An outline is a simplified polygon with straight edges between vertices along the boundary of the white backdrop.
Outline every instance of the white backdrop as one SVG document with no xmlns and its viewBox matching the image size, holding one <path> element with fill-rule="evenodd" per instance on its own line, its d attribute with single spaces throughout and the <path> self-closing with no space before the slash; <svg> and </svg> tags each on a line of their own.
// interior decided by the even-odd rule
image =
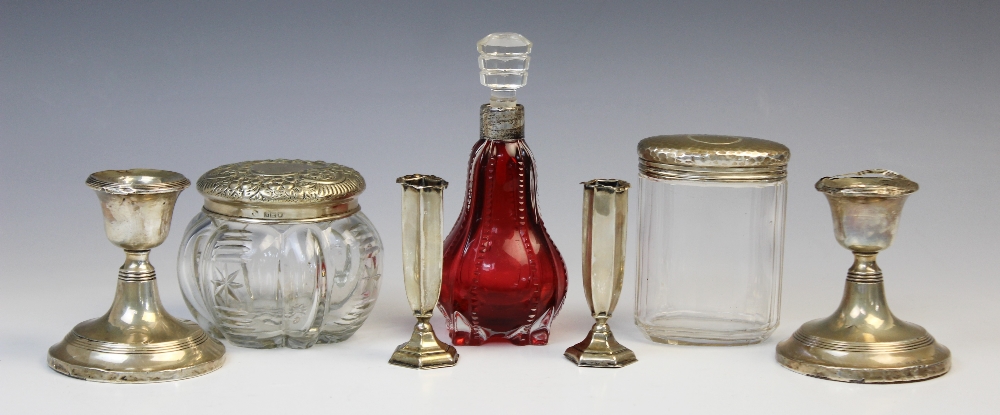
<svg viewBox="0 0 1000 415">
<path fill-rule="evenodd" d="M 366 2 L 362 4 L 267 2 L 60 3 L 0 2 L 0 235 L 0 407 L 4 413 L 143 411 L 148 414 L 220 411 L 351 412 L 372 409 L 427 413 L 668 411 L 694 413 L 982 413 L 1000 404 L 996 386 L 998 330 L 998 184 L 1000 141 L 1000 5 L 995 2 L 730 2 L 434 2 Z M 252 350 L 229 347 L 226 366 L 212 374 L 188 381 L 148 385 L 106 385 L 66 378 L 45 367 L 45 351 L 80 321 L 101 315 L 110 304 L 122 253 L 105 239 L 96 198 L 82 183 L 91 171 L 149 166 L 181 172 L 193 180 L 214 166 L 244 160 L 276 157 L 318 159 L 354 166 L 369 182 L 360 203 L 381 232 L 386 251 L 381 298 L 366 325 L 347 342 L 304 350 Z M 636 352 L 641 362 L 619 370 L 578 369 L 561 356 L 564 349 L 582 339 L 592 322 L 582 294 L 579 254 L 581 181 L 601 177 L 636 181 L 636 142 L 647 136 L 673 133 L 710 133 L 754 136 L 782 142 L 791 148 L 782 325 L 770 340 L 756 346 L 725 348 L 665 346 L 646 341 L 632 323 L 634 259 L 628 261 L 626 286 L 612 325 L 619 340 Z M 398 176 L 419 172 L 439 175 L 454 184 L 445 194 L 448 227 L 459 212 L 468 153 L 478 134 L 478 108 L 490 95 L 477 81 L 475 41 L 494 31 L 517 31 L 535 42 L 528 85 L 517 95 L 526 108 L 527 136 L 538 162 L 540 211 L 570 270 L 570 292 L 547 347 L 462 347 L 457 367 L 422 373 L 386 365 L 393 348 L 407 339 L 412 325 L 400 277 Z M 811 186 L 820 176 L 887 167 L 918 181 L 922 188 L 907 203 L 895 245 L 880 256 L 892 308 L 899 317 L 922 325 L 954 353 L 952 373 L 928 382 L 886 386 L 844 384 L 805 377 L 782 369 L 773 359 L 774 346 L 807 320 L 829 315 L 838 303 L 851 255 L 834 241 L 826 201 Z M 165 305 L 174 315 L 189 317 L 177 287 L 175 256 L 185 224 L 201 207 L 198 192 L 189 189 L 179 198 L 172 235 L 152 255 Z M 635 197 L 633 193 L 629 255 L 635 254 Z"/>
</svg>

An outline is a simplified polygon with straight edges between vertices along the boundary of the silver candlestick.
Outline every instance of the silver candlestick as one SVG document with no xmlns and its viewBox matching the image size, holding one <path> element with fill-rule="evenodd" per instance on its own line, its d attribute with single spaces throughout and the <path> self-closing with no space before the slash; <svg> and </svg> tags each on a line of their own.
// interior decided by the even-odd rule
<svg viewBox="0 0 1000 415">
<path fill-rule="evenodd" d="M 148 260 L 150 250 L 163 242 L 167 236 L 176 199 L 190 183 L 183 175 L 168 171 L 144 169 L 102 171 L 92 174 L 87 180 L 87 185 L 96 191 L 101 203 L 107 235 L 111 242 L 125 250 L 126 261 L 119 271 L 116 295 L 110 310 L 104 316 L 78 324 L 62 341 L 48 349 L 48 363 L 51 368 L 68 376 L 100 382 L 139 383 L 178 380 L 201 375 L 216 370 L 224 361 L 225 346 L 211 338 L 195 323 L 174 318 L 163 309 L 158 294 L 155 270 Z"/>
<path fill-rule="evenodd" d="M 776 358 L 781 365 L 799 373 L 823 379 L 857 383 L 888 383 L 920 381 L 940 376 L 949 371 L 951 364 L 951 352 L 937 341 L 922 327 L 899 319 L 889 310 L 884 290 L 883 275 L 875 260 L 878 253 L 889 247 L 894 238 L 903 206 L 908 196 L 918 190 L 917 183 L 889 170 L 869 170 L 845 175 L 821 178 L 815 188 L 825 194 L 831 207 L 836 240 L 854 254 L 854 264 L 848 271 L 843 299 L 838 309 L 831 316 L 805 323 L 791 337 L 779 343 L 776 350 Z"/>
</svg>

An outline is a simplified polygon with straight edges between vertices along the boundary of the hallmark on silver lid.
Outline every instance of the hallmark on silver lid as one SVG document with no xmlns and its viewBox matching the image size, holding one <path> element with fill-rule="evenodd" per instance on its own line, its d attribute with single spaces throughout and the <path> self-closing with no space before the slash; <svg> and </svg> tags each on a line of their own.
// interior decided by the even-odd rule
<svg viewBox="0 0 1000 415">
<path fill-rule="evenodd" d="M 202 175 L 197 182 L 197 189 L 205 198 L 204 211 L 208 214 L 241 221 L 259 223 L 310 222 L 330 220 L 351 215 L 360 209 L 356 199 L 365 188 L 364 178 L 355 170 L 338 164 L 316 161 L 273 159 L 241 162 L 220 166 Z"/>
</svg>

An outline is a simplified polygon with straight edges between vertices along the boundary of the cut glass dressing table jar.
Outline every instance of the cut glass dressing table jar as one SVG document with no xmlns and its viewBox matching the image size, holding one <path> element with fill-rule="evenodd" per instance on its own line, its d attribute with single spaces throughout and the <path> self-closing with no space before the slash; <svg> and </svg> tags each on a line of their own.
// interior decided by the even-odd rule
<svg viewBox="0 0 1000 415">
<path fill-rule="evenodd" d="M 786 168 L 789 157 L 789 149 L 778 143 L 755 138 L 711 135 L 669 135 L 646 138 L 639 143 L 639 243 L 635 321 L 647 337 L 656 342 L 676 344 L 736 345 L 757 343 L 768 337 L 778 325 L 781 283 L 786 191 Z"/>
<path fill-rule="evenodd" d="M 289 347 L 306 349 L 317 343 L 339 342 L 348 338 L 362 325 L 373 307 L 379 290 L 382 248 L 378 233 L 360 209 L 357 198 L 366 186 L 363 177 L 352 168 L 320 161 L 284 160 L 261 160 L 224 165 L 205 173 L 197 182 L 198 191 L 205 197 L 204 208 L 189 224 L 179 254 L 178 273 L 183 296 L 197 322 L 215 337 L 224 338 L 238 346 L 257 348 Z"/>
</svg>

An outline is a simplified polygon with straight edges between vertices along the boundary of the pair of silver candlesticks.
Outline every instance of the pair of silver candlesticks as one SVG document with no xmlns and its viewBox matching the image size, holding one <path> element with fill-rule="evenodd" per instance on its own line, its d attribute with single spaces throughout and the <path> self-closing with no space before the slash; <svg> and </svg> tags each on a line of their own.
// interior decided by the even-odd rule
<svg viewBox="0 0 1000 415">
<path fill-rule="evenodd" d="M 414 174 L 398 178 L 396 182 L 402 185 L 402 218 L 403 274 L 407 297 L 417 322 L 409 341 L 399 346 L 388 363 L 411 368 L 428 369 L 454 366 L 459 357 L 453 346 L 441 342 L 434 333 L 430 320 L 438 300 L 442 284 L 443 240 L 443 192 L 449 183 L 433 175 Z M 607 323 L 618 301 L 623 282 L 629 183 L 619 180 L 597 180 L 584 182 L 583 225 L 583 274 L 585 294 L 596 323 L 583 341 L 567 349 L 564 355 L 579 366 L 590 367 L 622 367 L 637 361 L 634 353 L 616 341 Z"/>
<path fill-rule="evenodd" d="M 179 173 L 159 170 L 137 169 L 104 171 L 92 174 L 86 184 L 97 192 L 105 220 L 105 231 L 111 242 L 125 250 L 126 259 L 119 271 L 116 295 L 110 310 L 104 316 L 78 324 L 61 342 L 49 348 L 48 363 L 54 370 L 72 377 L 105 382 L 153 382 L 183 379 L 211 372 L 222 365 L 226 348 L 194 323 L 171 317 L 160 304 L 154 269 L 148 261 L 149 251 L 163 242 L 170 227 L 173 208 L 179 193 L 191 183 Z M 951 368 L 950 352 L 921 327 L 895 318 L 886 305 L 882 275 L 874 257 L 892 243 L 905 199 L 919 188 L 916 183 L 892 171 L 872 170 L 820 179 L 816 186 L 830 201 L 836 239 L 855 254 L 854 266 L 849 268 L 843 302 L 832 316 L 807 323 L 777 347 L 777 362 L 790 369 L 814 377 L 858 383 L 885 383 L 919 381 L 943 375 Z M 617 302 L 623 281 L 628 182 L 617 180 L 594 180 L 584 183 L 583 237 L 583 274 L 585 293 L 596 323 L 583 342 L 566 349 L 565 356 L 580 366 L 620 367 L 637 361 L 633 352 L 616 342 L 607 323 Z M 437 339 L 429 322 L 441 288 L 442 244 L 442 199 L 447 182 L 434 176 L 412 175 L 397 179 L 403 187 L 403 258 L 406 293 L 417 321 L 411 340 L 399 347 L 390 360 L 391 364 L 424 369 L 452 366 L 459 360 L 454 348 Z"/>
</svg>

